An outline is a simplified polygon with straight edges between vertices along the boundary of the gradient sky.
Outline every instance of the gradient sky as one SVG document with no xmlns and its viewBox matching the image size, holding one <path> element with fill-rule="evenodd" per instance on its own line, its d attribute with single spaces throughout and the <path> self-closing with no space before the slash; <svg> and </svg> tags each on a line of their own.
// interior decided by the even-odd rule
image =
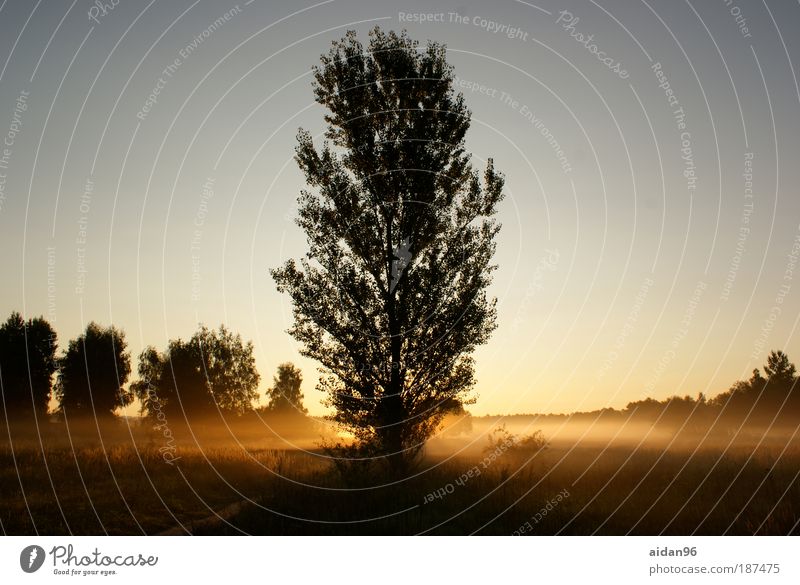
<svg viewBox="0 0 800 585">
<path fill-rule="evenodd" d="M 292 221 L 294 201 L 305 183 L 292 158 L 298 126 L 318 136 L 324 131 L 323 109 L 313 102 L 310 70 L 334 40 L 354 28 L 363 40 L 375 24 L 445 43 L 474 118 L 466 142 L 479 168 L 489 156 L 507 177 L 492 293 L 498 298 L 499 326 L 491 341 L 476 353 L 479 398 L 472 413 L 557 412 L 624 406 L 629 401 L 675 394 L 717 394 L 761 364 L 768 349 L 781 348 L 800 361 L 797 327 L 800 304 L 800 169 L 800 94 L 793 65 L 800 63 L 800 5 L 787 2 L 564 1 L 504 2 L 241 2 L 123 0 L 103 11 L 87 0 L 70 2 L 9 0 L 0 4 L 0 135 L 0 188 L 0 244 L 3 272 L 0 318 L 14 310 L 47 317 L 58 330 L 62 348 L 92 320 L 124 328 L 133 356 L 150 343 L 162 350 L 170 338 L 191 336 L 198 323 L 226 325 L 254 342 L 263 395 L 279 362 L 292 360 L 304 370 L 306 403 L 312 413 L 322 413 L 314 363 L 299 356 L 296 342 L 286 334 L 292 312 L 287 297 L 278 294 L 267 270 L 306 251 L 304 235 Z M 440 14 L 431 22 L 407 22 L 406 13 Z M 148 96 L 158 87 L 157 101 L 145 112 Z"/>
</svg>

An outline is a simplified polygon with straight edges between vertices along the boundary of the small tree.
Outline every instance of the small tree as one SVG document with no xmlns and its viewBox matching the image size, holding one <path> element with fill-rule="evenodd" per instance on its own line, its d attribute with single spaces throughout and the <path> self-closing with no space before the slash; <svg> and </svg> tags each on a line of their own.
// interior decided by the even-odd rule
<svg viewBox="0 0 800 585">
<path fill-rule="evenodd" d="M 302 372 L 290 362 L 279 364 L 277 375 L 273 377 L 273 385 L 267 390 L 268 410 L 273 413 L 280 414 L 307 414 L 307 410 L 303 405 L 304 397 L 300 389 L 302 382 Z"/>
<path fill-rule="evenodd" d="M 789 360 L 788 356 L 781 350 L 771 351 L 767 359 L 764 369 L 770 384 L 782 384 L 793 383 L 796 372 L 795 366 Z"/>
<path fill-rule="evenodd" d="M 59 401 L 61 411 L 68 415 L 92 415 L 98 417 L 112 416 L 116 409 L 124 407 L 131 403 L 133 399 L 132 395 L 123 389 L 131 372 L 130 359 L 124 333 L 112 326 L 104 328 L 92 321 L 87 327 L 84 333 L 77 338 L 70 341 L 68 348 L 60 360 L 60 367 L 56 388 L 56 396 Z"/>
<path fill-rule="evenodd" d="M 171 416 L 204 416 L 219 413 L 240 414 L 252 408 L 252 403 L 257 397 L 257 389 L 260 377 L 256 369 L 252 342 L 243 343 L 240 335 L 234 335 L 221 325 L 218 330 L 210 330 L 203 326 L 186 342 L 179 339 L 170 341 L 167 350 L 162 354 L 150 346 L 139 355 L 139 380 L 132 385 L 132 390 L 142 404 L 142 412 L 155 417 L 161 409 Z"/>
<path fill-rule="evenodd" d="M 57 368 L 56 350 L 57 346 L 57 336 L 50 324 L 42 317 L 30 319 L 26 322 L 18 312 L 13 312 L 0 328 L 0 388 L 2 392 L 2 402 L 8 415 L 12 417 L 34 413 L 41 415 L 47 414 L 52 390 L 52 378 Z"/>
<path fill-rule="evenodd" d="M 294 325 L 289 332 L 303 345 L 303 354 L 320 362 L 323 374 L 319 386 L 335 411 L 333 419 L 351 431 L 368 451 L 386 455 L 395 469 L 402 469 L 416 454 L 454 402 L 467 399 L 474 384 L 473 350 L 487 341 L 495 325 L 495 301 L 486 297 L 499 225 L 492 219 L 502 195 L 503 180 L 490 159 L 482 176 L 473 169 L 464 142 L 471 118 L 462 95 L 453 90 L 453 69 L 447 64 L 445 46 L 432 42 L 423 50 L 406 35 L 372 30 L 368 50 L 364 50 L 353 31 L 331 48 L 314 70 L 316 102 L 328 109 L 326 142 L 318 152 L 309 133 L 300 130 L 296 159 L 314 192 L 301 192 L 298 223 L 306 233 L 310 249 L 299 267 L 292 259 L 272 273 L 280 291 L 290 294 L 294 309 Z"/>
</svg>

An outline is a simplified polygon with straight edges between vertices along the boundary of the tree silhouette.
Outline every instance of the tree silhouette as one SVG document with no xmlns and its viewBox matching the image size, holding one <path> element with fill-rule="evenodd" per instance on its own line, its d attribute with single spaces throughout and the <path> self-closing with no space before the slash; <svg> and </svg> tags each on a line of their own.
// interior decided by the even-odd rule
<svg viewBox="0 0 800 585">
<path fill-rule="evenodd" d="M 767 363 L 764 367 L 764 371 L 770 383 L 784 384 L 793 381 L 796 372 L 795 367 L 789 360 L 787 355 L 782 351 L 771 351 L 767 359 Z"/>
<path fill-rule="evenodd" d="M 70 341 L 68 347 L 60 361 L 60 367 L 56 387 L 56 395 L 60 404 L 60 410 L 67 415 L 91 415 L 97 417 L 104 417 L 112 415 L 116 409 L 126 406 L 132 402 L 133 396 L 123 388 L 131 371 L 130 358 L 124 333 L 112 326 L 105 328 L 91 321 L 82 335 Z"/>
<path fill-rule="evenodd" d="M 759 405 L 762 415 L 763 422 L 769 422 L 779 419 L 786 421 L 793 418 L 796 426 L 797 418 L 800 413 L 800 392 L 797 387 L 796 369 L 784 352 L 779 351 L 771 351 L 763 368 L 767 378 L 763 386 L 763 391 L 759 400 Z"/>
<path fill-rule="evenodd" d="M 57 345 L 57 336 L 50 324 L 42 317 L 30 319 L 26 322 L 18 312 L 13 312 L 5 323 L 0 326 L 0 388 L 2 392 L 2 405 L 8 416 L 15 417 L 29 414 L 46 415 L 51 395 L 53 375 L 57 369 L 56 349 Z"/>
<path fill-rule="evenodd" d="M 171 340 L 166 351 L 162 354 L 150 346 L 139 355 L 139 380 L 132 385 L 131 389 L 142 404 L 142 412 L 150 416 L 157 416 L 160 410 L 166 415 L 176 417 L 190 417 L 205 416 L 218 413 L 239 414 L 251 409 L 260 377 L 256 369 L 252 342 L 243 343 L 240 335 L 234 335 L 221 325 L 217 331 L 202 326 L 189 341 Z"/>
<path fill-rule="evenodd" d="M 268 410 L 273 413 L 288 414 L 307 414 L 307 410 L 303 405 L 303 395 L 300 389 L 302 382 L 302 372 L 290 362 L 279 364 L 277 375 L 273 377 L 273 385 L 267 390 Z"/>
<path fill-rule="evenodd" d="M 800 412 L 800 393 L 797 388 L 797 379 L 795 367 L 783 351 L 771 351 L 763 368 L 766 378 L 762 376 L 758 369 L 754 369 L 749 380 L 735 382 L 728 391 L 720 394 L 708 403 L 713 407 L 722 409 L 721 416 L 726 423 L 735 426 L 746 424 L 771 425 L 777 422 L 796 422 Z"/>
<path fill-rule="evenodd" d="M 307 235 L 309 250 L 299 266 L 293 259 L 272 273 L 279 290 L 292 296 L 295 323 L 289 331 L 303 346 L 303 354 L 322 363 L 320 389 L 328 395 L 327 404 L 335 409 L 333 419 L 353 432 L 361 446 L 387 456 L 395 469 L 401 469 L 417 453 L 454 401 L 466 399 L 474 385 L 473 350 L 487 341 L 495 325 L 495 301 L 487 298 L 498 224 L 492 219 L 502 195 L 503 179 L 489 160 L 482 178 L 472 169 L 464 140 L 471 120 L 462 95 L 453 91 L 453 70 L 445 61 L 445 47 L 430 41 L 424 51 L 404 33 L 399 34 L 371 30 L 367 52 L 350 30 L 314 68 L 315 101 L 329 109 L 325 144 L 318 152 L 309 133 L 300 129 L 295 157 L 313 191 L 301 192 L 297 222 Z"/>
</svg>

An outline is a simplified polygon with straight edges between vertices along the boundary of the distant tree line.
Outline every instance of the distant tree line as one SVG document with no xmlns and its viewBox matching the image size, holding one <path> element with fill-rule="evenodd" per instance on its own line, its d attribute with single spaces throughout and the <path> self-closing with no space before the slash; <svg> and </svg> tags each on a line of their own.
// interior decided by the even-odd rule
<svg viewBox="0 0 800 585">
<path fill-rule="evenodd" d="M 219 415 L 238 416 L 247 413 L 262 415 L 307 415 L 301 388 L 303 378 L 300 370 L 291 363 L 281 363 L 266 394 L 268 406 L 254 409 L 260 377 L 255 365 L 253 345 L 221 326 L 214 331 L 203 326 L 188 340 L 172 339 L 162 352 L 151 346 L 144 349 L 138 357 L 138 379 L 128 385 L 132 367 L 124 331 L 90 322 L 83 333 L 70 341 L 61 355 L 57 355 L 57 333 L 43 317 L 25 320 L 18 312 L 13 312 L 0 328 L 0 412 L 10 419 L 32 415 L 47 416 L 52 396 L 58 401 L 57 413 L 72 416 L 109 417 L 138 399 L 144 417 L 167 416 L 176 421 Z M 708 400 L 702 392 L 696 396 L 671 396 L 663 400 L 649 398 L 629 403 L 623 410 L 608 408 L 597 411 L 571 414 L 574 419 L 633 420 L 684 433 L 707 432 L 712 428 L 728 431 L 746 426 L 777 428 L 796 425 L 800 418 L 800 387 L 796 368 L 785 352 L 771 351 L 761 371 L 754 369 L 750 379 L 735 382 L 728 390 Z M 446 410 L 451 413 L 465 415 L 462 404 L 453 401 Z"/>
<path fill-rule="evenodd" d="M 260 376 L 256 368 L 252 342 L 245 342 L 221 325 L 216 331 L 203 326 L 188 340 L 172 339 L 162 352 L 149 345 L 138 357 L 138 379 L 127 385 L 132 371 L 131 357 L 123 331 L 113 326 L 104 327 L 94 322 L 89 323 L 83 333 L 70 341 L 61 355 L 57 355 L 57 333 L 43 317 L 25 320 L 15 311 L 0 327 L 0 411 L 9 419 L 48 415 L 51 397 L 58 401 L 57 413 L 68 416 L 112 417 L 119 410 L 138 400 L 141 405 L 140 413 L 146 417 L 168 416 L 175 420 L 189 420 L 212 415 L 241 415 L 254 410 Z M 268 406 L 259 412 L 267 414 L 306 414 L 301 390 L 302 374 L 292 363 L 282 363 L 272 386 L 267 392 Z"/>
<path fill-rule="evenodd" d="M 629 403 L 623 413 L 635 419 L 644 420 L 682 432 L 706 432 L 712 428 L 728 431 L 747 426 L 762 428 L 779 428 L 797 425 L 800 420 L 800 386 L 795 366 L 784 352 L 778 350 L 769 352 L 762 374 L 758 369 L 754 369 L 749 379 L 737 381 L 726 391 L 709 400 L 701 392 L 696 398 L 675 396 L 659 401 L 650 398 Z"/>
<path fill-rule="evenodd" d="M 650 397 L 628 403 L 624 409 L 606 408 L 594 411 L 565 414 L 539 414 L 535 416 L 543 422 L 563 419 L 567 417 L 576 422 L 638 422 L 679 435 L 699 435 L 730 434 L 747 428 L 781 430 L 795 430 L 800 422 L 800 383 L 795 366 L 783 351 L 778 350 L 769 352 L 762 372 L 754 368 L 750 379 L 737 381 L 727 390 L 710 399 L 700 392 L 696 397 L 675 395 L 659 400 Z M 508 423 L 535 415 L 520 415 L 504 416 L 503 420 Z"/>
</svg>

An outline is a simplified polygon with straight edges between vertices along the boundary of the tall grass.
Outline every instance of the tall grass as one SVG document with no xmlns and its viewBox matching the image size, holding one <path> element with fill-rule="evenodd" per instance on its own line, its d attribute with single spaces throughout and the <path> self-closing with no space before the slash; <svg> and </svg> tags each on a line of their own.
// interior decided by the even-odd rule
<svg viewBox="0 0 800 585">
<path fill-rule="evenodd" d="M 55 425 L 37 434 L 9 431 L 14 441 L 0 444 L 0 527 L 5 534 L 155 534 L 165 531 L 236 534 L 624 534 L 797 534 L 800 515 L 800 448 L 738 446 L 722 455 L 721 449 L 671 450 L 566 445 L 545 447 L 541 438 L 518 442 L 506 450 L 496 439 L 487 452 L 470 451 L 468 455 L 431 455 L 421 461 L 417 469 L 398 481 L 382 474 L 378 465 L 359 477 L 344 477 L 320 451 L 276 448 L 279 442 L 184 438 L 177 444 L 172 465 L 163 458 L 163 439 L 146 430 L 116 426 L 112 429 L 83 428 L 67 435 Z M 223 519 L 203 521 L 224 509 Z M 555 503 L 548 505 L 558 493 L 569 493 Z"/>
</svg>

